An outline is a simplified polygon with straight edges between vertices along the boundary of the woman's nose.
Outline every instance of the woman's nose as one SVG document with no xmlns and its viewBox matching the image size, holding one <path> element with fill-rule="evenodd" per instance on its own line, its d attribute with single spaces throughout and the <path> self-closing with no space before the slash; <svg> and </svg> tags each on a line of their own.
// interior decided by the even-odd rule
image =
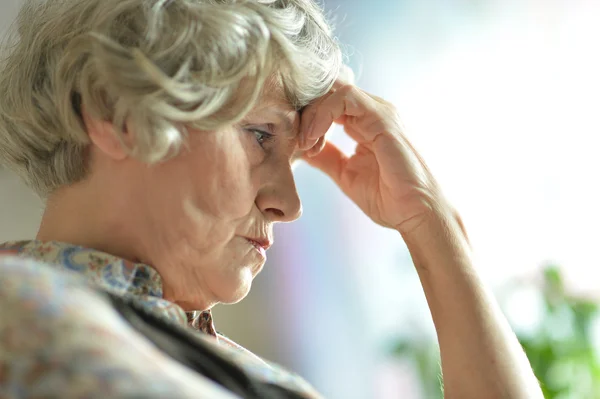
<svg viewBox="0 0 600 399">
<path fill-rule="evenodd" d="M 256 201 L 259 208 L 272 222 L 291 222 L 296 220 L 302 215 L 302 205 L 296 187 L 291 168 L 289 166 L 277 174 L 276 178 L 271 180 L 259 193 Z"/>
</svg>

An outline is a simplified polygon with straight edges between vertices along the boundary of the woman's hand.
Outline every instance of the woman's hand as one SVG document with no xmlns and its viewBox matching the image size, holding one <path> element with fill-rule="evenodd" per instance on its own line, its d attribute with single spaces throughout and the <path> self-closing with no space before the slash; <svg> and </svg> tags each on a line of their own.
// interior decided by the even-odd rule
<svg viewBox="0 0 600 399">
<path fill-rule="evenodd" d="M 307 151 L 304 158 L 312 165 L 327 173 L 353 201 L 378 224 L 397 229 L 402 235 L 420 278 L 431 312 L 439 341 L 446 398 L 509 398 L 538 399 L 543 397 L 525 354 L 493 297 L 480 280 L 472 263 L 467 237 L 459 217 L 445 200 L 436 182 L 423 161 L 405 137 L 397 114 L 392 105 L 355 87 L 339 82 L 331 92 L 305 109 L 301 117 L 301 135 L 299 147 Z M 357 143 L 356 153 L 348 157 L 323 137 L 333 122 L 342 124 L 347 132 Z"/>
<path fill-rule="evenodd" d="M 330 176 L 344 192 L 371 218 L 378 224 L 406 233 L 418 226 L 434 210 L 452 213 L 428 168 L 404 135 L 401 122 L 393 105 L 354 86 L 338 81 L 330 93 L 305 108 L 301 117 L 301 130 L 300 149 L 307 150 L 304 159 Z M 357 142 L 356 153 L 349 157 L 333 144 L 325 140 L 325 134 L 334 122 L 341 124 L 352 139 Z"/>
</svg>

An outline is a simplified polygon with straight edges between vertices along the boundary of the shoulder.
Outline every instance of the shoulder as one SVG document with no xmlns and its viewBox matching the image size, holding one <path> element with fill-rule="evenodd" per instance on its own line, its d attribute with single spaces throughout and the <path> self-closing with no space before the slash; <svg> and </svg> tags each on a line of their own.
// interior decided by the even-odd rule
<svg viewBox="0 0 600 399">
<path fill-rule="evenodd" d="M 66 317 L 76 310 L 78 302 L 71 296 L 66 294 L 72 294 L 78 290 L 84 292 L 88 290 L 91 295 L 93 291 L 79 275 L 63 270 L 59 270 L 37 260 L 14 256 L 7 256 L 0 254 L 0 274 L 4 283 L 0 285 L 0 305 L 3 311 L 3 316 L 0 320 L 0 329 L 8 323 L 13 324 L 20 322 L 31 322 L 36 325 L 40 319 L 54 321 Z"/>
<path fill-rule="evenodd" d="M 85 285 L 78 276 L 56 270 L 46 264 L 30 259 L 13 256 L 0 255 L 0 274 L 3 282 L 0 286 L 0 305 L 3 311 L 3 316 L 0 320 L 0 328 L 9 322 L 13 324 L 20 320 L 24 322 L 36 317 L 50 317 L 57 314 L 59 304 L 67 303 L 63 290 Z"/>
<path fill-rule="evenodd" d="M 232 398 L 221 387 L 192 372 L 163 354 L 129 326 L 112 307 L 107 297 L 90 286 L 77 274 L 64 271 L 34 260 L 0 255 L 0 307 L 2 314 L 0 321 L 0 386 L 0 397 L 12 397 L 16 392 L 27 397 L 39 395 L 47 397 L 55 394 L 65 398 L 86 396 L 95 397 L 197 397 L 200 392 L 211 398 Z"/>
</svg>

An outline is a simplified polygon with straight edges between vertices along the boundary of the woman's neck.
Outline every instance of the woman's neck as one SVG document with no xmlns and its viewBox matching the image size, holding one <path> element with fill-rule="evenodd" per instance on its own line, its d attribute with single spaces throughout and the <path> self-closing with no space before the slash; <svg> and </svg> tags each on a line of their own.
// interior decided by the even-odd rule
<svg viewBox="0 0 600 399">
<path fill-rule="evenodd" d="M 57 241 L 94 249 L 135 262 L 139 261 L 135 251 L 134 238 L 132 232 L 133 222 L 127 220 L 119 205 L 121 201 L 114 192 L 98 192 L 91 184 L 82 182 L 56 190 L 48 198 L 36 239 L 42 241 Z"/>
</svg>

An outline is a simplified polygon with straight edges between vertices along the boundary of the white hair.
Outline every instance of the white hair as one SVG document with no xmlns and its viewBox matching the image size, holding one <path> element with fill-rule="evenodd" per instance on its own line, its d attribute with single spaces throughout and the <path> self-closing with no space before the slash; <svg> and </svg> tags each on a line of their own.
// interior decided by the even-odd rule
<svg viewBox="0 0 600 399">
<path fill-rule="evenodd" d="M 321 10 L 312 0 L 27 0 L 13 26 L 14 30 L 5 47 L 0 69 L 0 158 L 43 197 L 59 187 L 77 182 L 86 176 L 86 151 L 90 142 L 81 115 L 82 104 L 90 117 L 111 121 L 123 145 L 124 126 L 135 131 L 135 143 L 126 148 L 132 156 L 149 163 L 157 162 L 176 153 L 189 128 L 211 130 L 239 121 L 254 105 L 268 77 L 277 76 L 291 104 L 299 109 L 328 92 L 341 70 L 341 51 Z"/>
</svg>

